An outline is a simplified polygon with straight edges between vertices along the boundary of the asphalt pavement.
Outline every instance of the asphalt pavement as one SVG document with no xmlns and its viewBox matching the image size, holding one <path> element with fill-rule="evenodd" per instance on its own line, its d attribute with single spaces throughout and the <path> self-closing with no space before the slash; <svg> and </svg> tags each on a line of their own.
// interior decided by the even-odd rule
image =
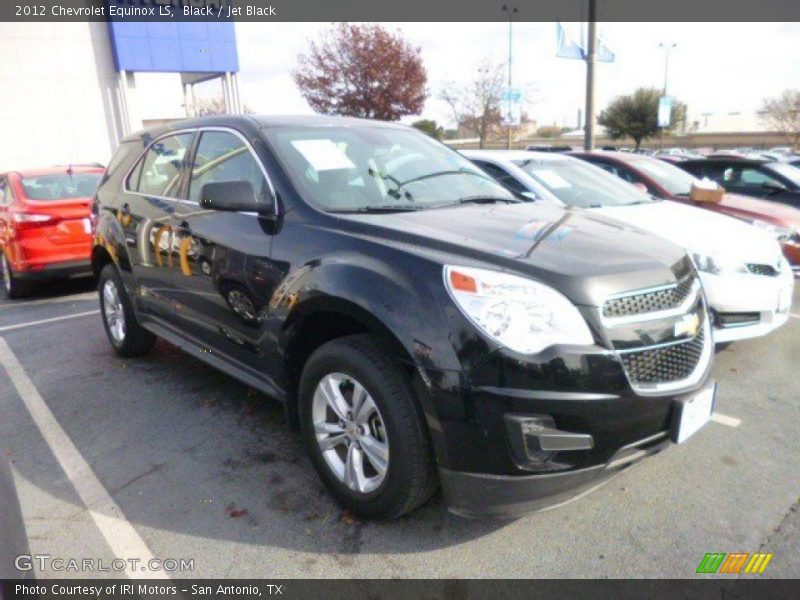
<svg viewBox="0 0 800 600">
<path fill-rule="evenodd" d="M 0 453 L 11 461 L 32 553 L 64 558 L 103 560 L 107 566 L 115 558 L 192 559 L 193 570 L 169 572 L 170 577 L 374 578 L 383 577 L 460 578 L 521 577 L 692 577 L 706 552 L 773 552 L 765 577 L 800 577 L 800 377 L 795 369 L 800 351 L 800 289 L 795 291 L 793 316 L 783 328 L 766 338 L 736 343 L 717 355 L 714 372 L 719 384 L 717 418 L 686 442 L 630 468 L 602 488 L 567 505 L 511 521 L 471 521 L 449 514 L 439 496 L 412 514 L 392 523 L 365 523 L 340 510 L 314 473 L 298 435 L 286 428 L 281 405 L 160 341 L 151 355 L 137 359 L 118 359 L 106 340 L 91 283 L 49 286 L 30 300 L 0 302 L 0 418 Z M 114 572 L 65 572 L 38 568 L 37 577 L 112 576 Z"/>
</svg>

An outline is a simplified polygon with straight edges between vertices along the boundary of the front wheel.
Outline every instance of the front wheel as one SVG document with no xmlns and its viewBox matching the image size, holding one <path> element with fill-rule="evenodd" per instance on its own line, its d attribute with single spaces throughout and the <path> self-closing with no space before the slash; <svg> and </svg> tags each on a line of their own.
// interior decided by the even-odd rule
<svg viewBox="0 0 800 600">
<path fill-rule="evenodd" d="M 139 356 L 148 352 L 152 349 L 156 341 L 156 336 L 143 328 L 136 319 L 132 304 L 119 273 L 114 264 L 107 264 L 101 271 L 98 282 L 98 289 L 103 322 L 109 341 L 114 349 L 120 356 L 127 357 Z"/>
<path fill-rule="evenodd" d="M 368 518 L 392 519 L 409 512 L 425 502 L 436 488 L 435 468 L 423 416 L 416 402 L 407 376 L 373 337 L 368 335 L 356 335 L 331 341 L 318 348 L 307 361 L 302 374 L 299 393 L 301 424 L 308 451 L 318 473 L 339 503 L 355 514 Z"/>
</svg>

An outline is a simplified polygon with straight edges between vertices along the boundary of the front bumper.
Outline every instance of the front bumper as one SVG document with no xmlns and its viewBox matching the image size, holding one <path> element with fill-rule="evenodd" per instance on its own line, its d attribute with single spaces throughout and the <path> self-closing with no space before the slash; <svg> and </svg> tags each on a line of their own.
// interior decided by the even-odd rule
<svg viewBox="0 0 800 600">
<path fill-rule="evenodd" d="M 503 476 L 452 471 L 443 468 L 439 472 L 444 494 L 451 512 L 469 518 L 492 516 L 499 517 L 513 517 L 554 508 L 582 497 L 606 483 L 614 476 L 646 457 L 659 452 L 670 445 L 669 433 L 664 431 L 619 449 L 606 464 L 565 472 L 524 476 Z"/>
<path fill-rule="evenodd" d="M 793 272 L 785 268 L 779 275 L 774 277 L 750 274 L 721 275 L 700 274 L 708 303 L 714 318 L 714 339 L 716 343 L 722 343 L 759 337 L 772 332 L 787 321 L 792 302 L 794 282 Z"/>
</svg>

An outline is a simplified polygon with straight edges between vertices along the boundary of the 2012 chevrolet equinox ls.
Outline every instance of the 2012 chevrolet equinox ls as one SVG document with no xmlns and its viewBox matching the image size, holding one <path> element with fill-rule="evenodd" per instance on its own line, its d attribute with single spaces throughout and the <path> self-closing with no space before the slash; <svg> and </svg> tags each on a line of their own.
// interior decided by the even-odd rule
<svg viewBox="0 0 800 600">
<path fill-rule="evenodd" d="M 576 210 L 522 203 L 458 153 L 414 130 L 399 125 L 344 118 L 227 116 L 186 121 L 132 135 L 122 141 L 96 194 L 93 262 L 107 337 L 118 354 L 129 357 L 148 352 L 158 336 L 253 387 L 285 402 L 291 423 L 299 425 L 318 473 L 339 502 L 362 517 L 394 518 L 426 502 L 440 481 L 449 507 L 460 515 L 515 514 L 561 501 L 673 441 L 682 441 L 707 421 L 713 409 L 715 388 L 708 378 L 713 346 L 702 290 L 690 260 L 678 247 L 629 226 Z"/>
</svg>

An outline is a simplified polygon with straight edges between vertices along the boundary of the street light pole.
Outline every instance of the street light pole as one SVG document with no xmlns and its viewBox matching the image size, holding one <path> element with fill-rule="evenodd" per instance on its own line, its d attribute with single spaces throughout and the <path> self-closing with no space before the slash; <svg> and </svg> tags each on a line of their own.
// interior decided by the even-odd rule
<svg viewBox="0 0 800 600">
<path fill-rule="evenodd" d="M 507 116 L 508 120 L 507 129 L 507 149 L 511 149 L 512 137 L 512 75 L 513 37 L 513 15 L 519 11 L 516 6 L 509 6 L 504 4 L 501 9 L 508 14 L 509 18 L 508 29 L 508 39 L 509 43 L 508 50 L 508 85 L 507 94 L 508 98 L 507 103 Z"/>
<path fill-rule="evenodd" d="M 677 47 L 677 43 L 671 43 L 667 44 L 663 43 L 659 43 L 659 47 L 665 49 L 665 61 L 664 76 L 663 97 L 667 97 L 668 87 L 668 82 L 669 60 L 671 50 Z M 664 148 L 664 135 L 666 127 L 661 127 L 660 144 L 660 148 Z"/>
<path fill-rule="evenodd" d="M 594 122 L 595 118 L 594 99 L 596 56 L 596 0 L 589 0 L 588 29 L 588 34 L 586 60 L 587 67 L 586 78 L 585 132 L 584 143 L 584 149 L 587 151 L 593 150 L 595 138 Z"/>
</svg>

